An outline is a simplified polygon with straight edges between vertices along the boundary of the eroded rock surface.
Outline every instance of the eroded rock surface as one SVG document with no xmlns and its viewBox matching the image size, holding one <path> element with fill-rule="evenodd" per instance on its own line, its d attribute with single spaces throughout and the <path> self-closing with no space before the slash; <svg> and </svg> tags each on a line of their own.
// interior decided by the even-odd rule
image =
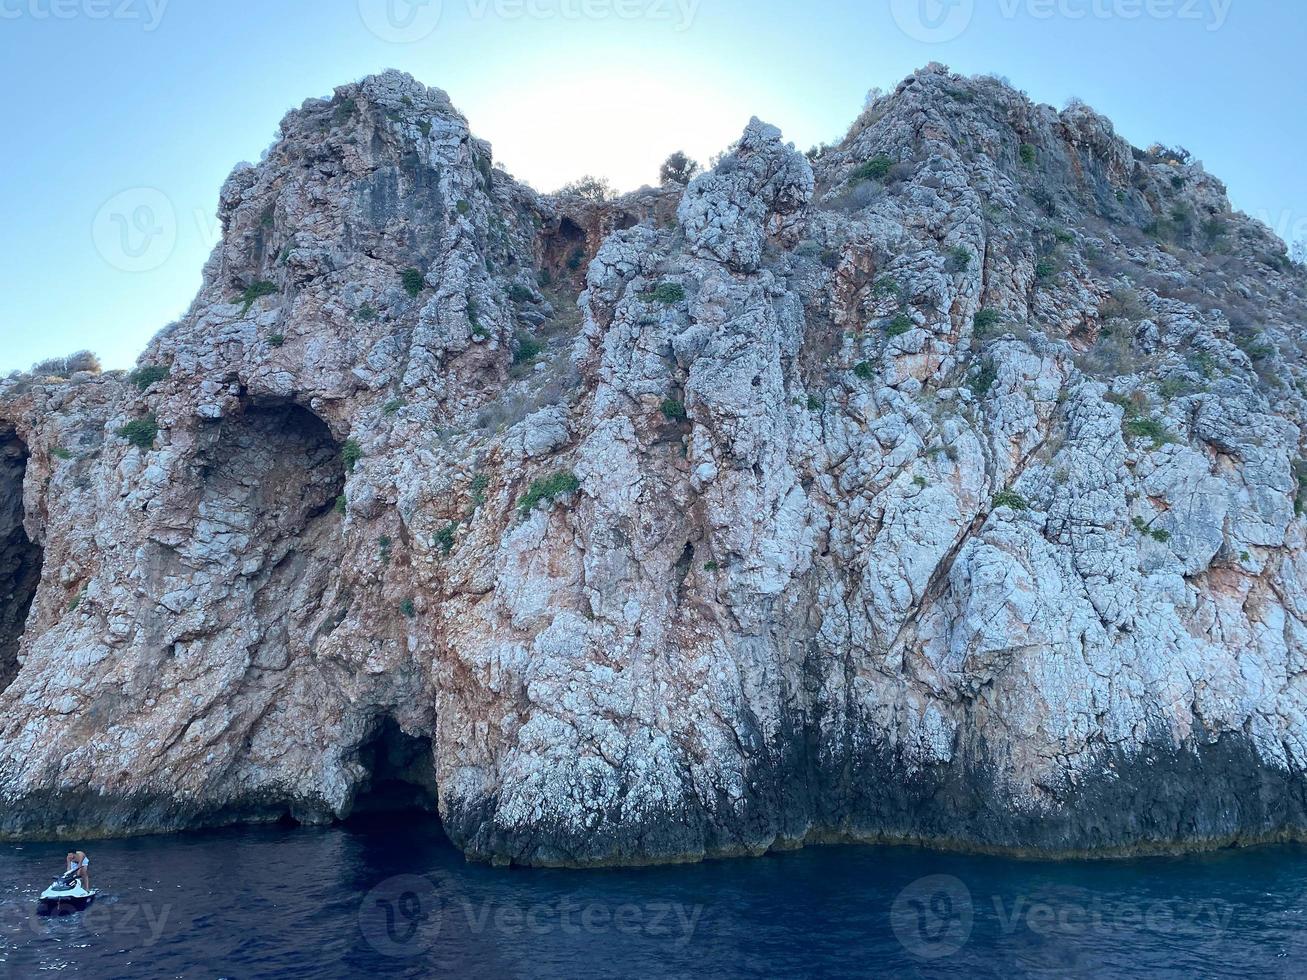
<svg viewBox="0 0 1307 980">
<path fill-rule="evenodd" d="M 26 448 L 13 431 L 0 427 L 0 689 L 5 688 L 17 673 L 19 644 L 40 576 L 41 550 L 29 540 L 24 525 L 24 481 L 28 456 Z"/>
<path fill-rule="evenodd" d="M 691 184 L 602 203 L 537 195 L 502 172 L 443 93 L 389 72 L 292 111 L 264 162 L 234 171 L 220 194 L 223 234 L 191 311 L 153 341 L 133 376 L 16 377 L 0 384 L 0 530 L 43 556 L 39 585 L 0 705 L 0 832 L 14 836 L 129 832 L 282 817 L 324 822 L 364 807 L 383 784 L 439 811 L 452 838 L 473 857 L 538 864 L 642 863 L 761 851 L 817 839 L 900 839 L 1057 853 L 1200 845 L 1300 835 L 1307 826 L 1306 548 L 1300 507 L 1307 277 L 1266 229 L 1231 210 L 1222 185 L 1180 151 L 1133 149 L 1087 106 L 1038 106 L 996 80 L 960 78 L 933 64 L 869 107 L 840 144 L 804 156 L 755 119 L 730 154 Z M 4 545 L 0 597 L 22 594 L 21 571 Z"/>
</svg>

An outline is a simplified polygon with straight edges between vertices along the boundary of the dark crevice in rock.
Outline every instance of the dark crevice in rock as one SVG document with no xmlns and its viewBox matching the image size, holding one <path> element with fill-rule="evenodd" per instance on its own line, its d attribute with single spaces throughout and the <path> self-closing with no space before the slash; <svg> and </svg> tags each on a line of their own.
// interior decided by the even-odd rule
<svg viewBox="0 0 1307 980">
<path fill-rule="evenodd" d="M 352 817 L 363 815 L 404 811 L 422 811 L 432 813 L 437 811 L 437 787 L 431 738 L 406 734 L 391 716 L 383 716 L 374 725 L 371 733 L 358 748 L 358 762 L 366 774 L 355 789 L 355 795 L 346 815 Z"/>
<path fill-rule="evenodd" d="M 675 565 L 673 572 L 673 577 L 676 584 L 675 591 L 678 606 L 685 600 L 685 582 L 691 570 L 695 553 L 694 545 L 688 541 Z"/>
<path fill-rule="evenodd" d="M 0 692 L 8 687 L 18 673 L 18 656 L 21 639 L 41 574 L 42 549 L 28 538 L 24 525 L 23 487 L 29 454 L 27 448 L 11 427 L 0 427 Z"/>
<path fill-rule="evenodd" d="M 563 281 L 581 277 L 592 256 L 585 230 L 570 218 L 565 216 L 560 219 L 556 228 L 543 233 L 541 237 L 541 268 L 555 281 Z"/>
</svg>

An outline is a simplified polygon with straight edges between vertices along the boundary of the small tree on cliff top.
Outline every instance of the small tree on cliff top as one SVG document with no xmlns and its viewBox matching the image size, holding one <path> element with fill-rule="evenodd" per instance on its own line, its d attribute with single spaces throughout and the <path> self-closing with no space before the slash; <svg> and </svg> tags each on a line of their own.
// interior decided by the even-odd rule
<svg viewBox="0 0 1307 980">
<path fill-rule="evenodd" d="M 699 164 L 682 151 L 678 150 L 670 155 L 663 163 L 660 170 L 660 182 L 664 185 L 671 183 L 686 185 L 698 173 L 700 168 Z"/>
<path fill-rule="evenodd" d="M 590 175 L 586 175 L 563 186 L 558 193 L 564 195 L 574 195 L 600 203 L 614 199 L 617 195 L 611 184 L 607 179 Z"/>
</svg>

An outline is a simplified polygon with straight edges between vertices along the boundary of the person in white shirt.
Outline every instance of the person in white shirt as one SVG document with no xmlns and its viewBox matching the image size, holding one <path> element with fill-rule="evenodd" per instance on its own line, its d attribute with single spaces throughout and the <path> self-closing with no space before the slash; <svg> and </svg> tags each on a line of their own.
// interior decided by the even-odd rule
<svg viewBox="0 0 1307 980">
<path fill-rule="evenodd" d="M 89 859 L 83 851 L 69 851 L 66 857 L 66 872 L 77 871 L 83 889 L 88 892 L 91 890 L 89 876 Z"/>
</svg>

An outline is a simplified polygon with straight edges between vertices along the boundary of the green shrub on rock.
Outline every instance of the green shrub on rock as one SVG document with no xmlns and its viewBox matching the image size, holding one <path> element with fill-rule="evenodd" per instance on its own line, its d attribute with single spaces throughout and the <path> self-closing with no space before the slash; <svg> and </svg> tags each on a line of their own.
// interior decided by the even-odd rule
<svg viewBox="0 0 1307 980">
<path fill-rule="evenodd" d="M 903 313 L 899 313 L 890 320 L 885 329 L 885 332 L 888 337 L 897 337 L 910 331 L 914 327 L 914 323 L 910 317 Z"/>
<path fill-rule="evenodd" d="M 242 315 L 247 314 L 255 302 L 262 297 L 275 294 L 278 288 L 271 281 L 261 280 L 253 283 L 246 288 L 240 298 L 243 305 Z"/>
<path fill-rule="evenodd" d="M 415 268 L 407 268 L 401 274 L 401 281 L 404 288 L 412 298 L 417 298 L 425 288 L 425 278 L 421 271 Z"/>
<path fill-rule="evenodd" d="M 155 414 L 151 413 L 147 415 L 129 422 L 118 430 L 118 434 L 138 449 L 147 450 L 152 449 L 159 430 Z"/>
<path fill-rule="evenodd" d="M 519 501 L 519 508 L 523 515 L 530 514 L 540 503 L 550 503 L 557 497 L 572 493 L 579 489 L 581 481 L 571 472 L 559 472 L 549 477 L 536 480 L 530 486 L 527 492 Z"/>
<path fill-rule="evenodd" d="M 1138 438 L 1145 438 L 1150 440 L 1154 449 L 1158 449 L 1165 444 L 1174 441 L 1171 435 L 1160 421 L 1150 416 L 1139 416 L 1124 420 L 1123 428 L 1126 434 Z"/>
<path fill-rule="evenodd" d="M 893 159 L 883 154 L 878 154 L 858 167 L 851 176 L 852 182 L 861 182 L 869 180 L 883 180 L 889 173 L 894 164 Z"/>
<path fill-rule="evenodd" d="M 359 460 L 362 458 L 362 452 L 360 444 L 355 439 L 349 439 L 343 444 L 341 452 L 341 457 L 347 471 L 352 473 Z"/>
<path fill-rule="evenodd" d="M 992 509 L 1005 508 L 1020 511 L 1028 509 L 1029 505 L 1026 499 L 1011 489 L 1006 489 L 996 494 L 992 501 Z"/>
<path fill-rule="evenodd" d="M 664 282 L 654 289 L 651 295 L 655 301 L 670 305 L 678 303 L 684 300 L 686 295 L 684 287 L 676 283 Z"/>
<path fill-rule="evenodd" d="M 981 364 L 981 368 L 968 384 L 972 392 L 977 398 L 984 398 L 988 393 L 997 379 L 998 374 L 997 369 L 992 361 L 987 360 Z"/>
<path fill-rule="evenodd" d="M 664 416 L 670 421 L 679 421 L 684 420 L 687 416 L 685 405 L 682 401 L 676 399 L 668 398 L 662 402 L 661 409 Z"/>
<path fill-rule="evenodd" d="M 455 544 L 457 530 L 459 525 L 456 523 L 449 523 L 434 535 L 434 542 L 446 556 L 450 554 Z"/>
<path fill-rule="evenodd" d="M 170 373 L 170 367 L 163 365 L 147 365 L 136 369 L 128 375 L 128 380 L 140 390 L 144 392 L 153 385 L 169 377 Z"/>
<path fill-rule="evenodd" d="M 991 308 L 984 308 L 977 312 L 974 318 L 974 330 L 975 334 L 982 337 L 986 335 L 1001 322 L 1002 316 L 999 311 Z"/>
<path fill-rule="evenodd" d="M 534 337 L 523 332 L 517 336 L 517 348 L 514 355 L 514 363 L 519 365 L 527 363 L 533 360 L 543 352 L 545 346 Z"/>
</svg>

